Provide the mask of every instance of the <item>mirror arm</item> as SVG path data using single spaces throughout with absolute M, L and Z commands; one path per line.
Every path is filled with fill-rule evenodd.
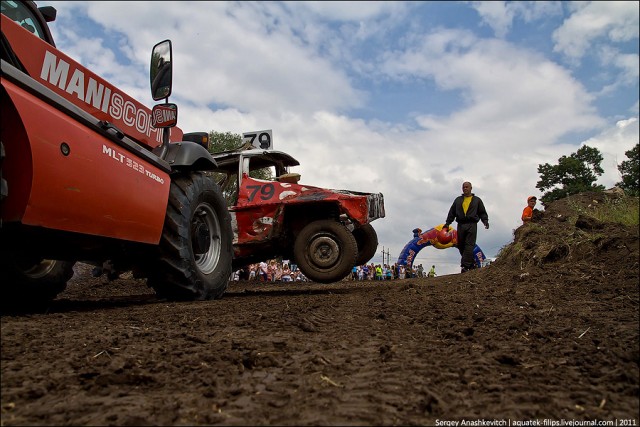
M 161 150 L 159 154 L 159 157 L 164 160 L 167 154 L 170 141 L 170 128 L 164 128 L 163 131 L 163 141 L 161 146 Z

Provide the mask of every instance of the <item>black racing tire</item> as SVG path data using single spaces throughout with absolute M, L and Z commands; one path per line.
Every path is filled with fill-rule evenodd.
M 378 240 L 376 230 L 368 223 L 354 229 L 353 234 L 357 244 L 358 252 L 356 260 L 356 265 L 363 265 L 373 258 L 378 248 Z
M 228 285 L 232 269 L 232 236 L 231 220 L 224 197 L 219 187 L 212 178 L 201 172 L 193 172 L 186 175 L 174 176 L 171 184 L 168 204 L 164 227 L 159 247 L 159 257 L 152 264 L 148 272 L 148 285 L 154 289 L 159 297 L 174 300 L 208 300 L 222 297 Z
M 0 293 L 2 297 L 1 307 L 3 311 L 12 310 L 40 310 L 46 308 L 53 299 L 66 288 L 67 283 L 74 274 L 73 267 L 75 263 L 66 261 L 54 260 L 29 261 L 14 259 L 12 255 L 4 253 L 0 265 L 0 274 L 2 283 Z
M 328 220 L 317 220 L 304 227 L 296 237 L 294 245 L 294 258 L 300 270 L 311 281 L 322 283 L 331 283 L 339 281 L 349 275 L 356 261 L 357 253 L 357 245 L 353 234 L 344 226 L 336 221 Z

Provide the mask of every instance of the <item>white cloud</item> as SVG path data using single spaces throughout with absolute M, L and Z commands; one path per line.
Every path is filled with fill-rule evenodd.
M 502 1 L 479 1 L 473 2 L 473 6 L 482 18 L 483 22 L 490 26 L 494 31 L 497 37 L 502 38 L 506 35 L 511 27 L 514 16 L 514 9 L 509 7 Z
M 596 128 L 603 123 L 591 105 L 593 98 L 566 70 L 534 52 L 530 52 L 501 41 L 476 39 L 469 32 L 443 31 L 426 37 L 423 44 L 414 50 L 387 57 L 380 69 L 391 75 L 405 74 L 433 79 L 444 90 L 459 90 L 468 104 L 450 116 L 439 118 L 432 115 L 418 117 L 417 121 L 426 128 L 450 136 L 445 143 L 453 143 L 456 139 L 459 146 L 476 147 L 488 139 L 500 142 L 500 149 L 519 146 L 523 143 L 548 144 L 567 132 Z
M 631 118 L 620 120 L 613 126 L 604 130 L 599 134 L 584 141 L 581 145 L 586 145 L 593 148 L 597 148 L 601 153 L 603 157 L 602 166 L 605 172 L 598 180 L 597 183 L 609 188 L 621 181 L 621 177 L 617 168 L 620 163 L 628 159 L 625 153 L 633 148 L 640 140 L 640 133 L 638 117 L 631 117 Z
M 287 7 L 296 8 L 307 8 L 315 15 L 323 19 L 339 21 L 363 21 L 377 19 L 379 16 L 398 12 L 406 6 L 402 2 L 390 1 L 359 1 L 355 2 L 343 1 L 306 1 L 304 2 L 296 2 L 287 5 Z
M 602 39 L 612 42 L 623 42 L 638 38 L 639 16 L 639 3 L 634 1 L 595 1 L 593 2 L 573 2 L 574 11 L 561 27 L 554 32 L 553 37 L 555 44 L 554 50 L 574 59 L 580 59 L 587 51 L 593 42 Z
M 530 22 L 563 13 L 559 2 L 537 1 L 530 2 L 524 1 L 513 2 L 495 1 L 474 1 L 470 4 L 478 13 L 485 24 L 491 27 L 498 38 L 504 38 L 509 32 L 513 26 L 515 19 L 519 18 L 526 22 Z
M 173 40 L 176 67 L 175 72 L 175 87 L 180 87 L 180 98 L 205 105 L 210 104 L 235 107 L 245 111 L 265 109 L 303 111 L 312 112 L 319 109 L 347 109 L 361 105 L 364 101 L 364 95 L 352 86 L 343 70 L 334 67 L 329 60 L 318 55 L 313 46 L 309 47 L 293 33 L 288 22 L 295 22 L 290 13 L 282 7 L 266 2 L 253 3 L 201 2 L 194 3 L 172 2 L 165 4 L 142 2 L 87 2 L 78 4 L 93 19 L 111 30 L 122 34 L 127 43 L 120 46 L 121 51 L 132 56 L 134 66 L 147 68 L 150 47 L 162 38 Z M 61 25 L 62 33 L 73 46 L 71 50 L 75 58 L 86 64 L 98 64 L 104 60 L 105 49 L 93 48 L 82 49 L 77 45 L 84 36 L 72 33 L 74 26 Z M 96 68 L 117 85 L 125 84 L 128 75 L 141 75 L 140 72 Z M 105 41 L 95 40 L 94 44 L 104 44 Z
M 633 84 L 637 84 L 639 76 L 639 58 L 638 54 L 633 54 L 617 54 L 611 59 L 612 64 L 619 68 L 622 72 L 618 75 L 618 79 L 624 86 L 632 86 Z

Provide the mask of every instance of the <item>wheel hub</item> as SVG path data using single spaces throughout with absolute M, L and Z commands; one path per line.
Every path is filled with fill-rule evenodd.
M 211 238 L 209 230 L 206 224 L 202 222 L 199 222 L 194 225 L 193 234 L 192 232 L 193 240 L 193 245 L 194 253 L 201 254 L 207 252 L 210 246 L 211 242 Z
M 313 256 L 314 262 L 318 267 L 325 268 L 332 266 L 340 259 L 340 248 L 335 240 L 326 236 L 322 236 L 313 240 L 310 245 L 310 252 Z

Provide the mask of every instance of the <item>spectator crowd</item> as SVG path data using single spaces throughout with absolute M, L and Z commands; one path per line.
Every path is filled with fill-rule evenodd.
M 293 264 L 288 261 L 281 261 L 274 259 L 252 264 L 242 269 L 235 271 L 230 278 L 235 281 L 244 280 L 263 282 L 278 282 L 309 281 L 294 263 Z
M 418 278 L 427 277 L 424 271 L 422 264 L 413 267 L 406 265 L 400 265 L 396 263 L 391 266 L 387 264 L 377 264 L 372 263 L 359 266 L 354 266 L 351 274 L 348 279 L 353 280 L 394 280 L 412 278 Z
M 244 280 L 260 282 L 305 282 L 309 281 L 299 269 L 296 264 L 291 263 L 287 260 L 282 261 L 275 259 L 252 264 L 233 273 L 231 279 L 235 281 Z M 358 281 L 373 280 L 395 280 L 411 278 L 434 277 L 428 275 L 421 264 L 413 267 L 409 266 L 395 264 L 391 265 L 370 263 L 353 267 L 351 274 L 347 276 L 344 280 Z

